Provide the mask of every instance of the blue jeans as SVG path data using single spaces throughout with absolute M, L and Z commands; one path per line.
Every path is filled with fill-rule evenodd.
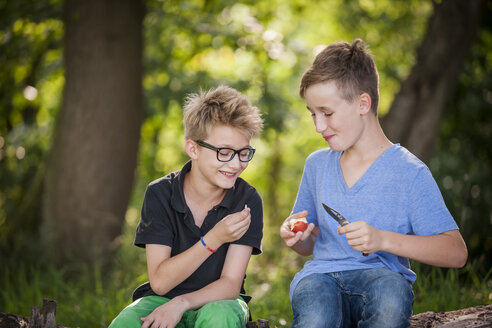
M 294 316 L 292 328 L 297 328 L 370 327 L 387 328 L 409 327 L 414 297 L 411 283 L 398 273 L 385 268 L 372 269 L 356 270 L 328 273 L 312 274 L 302 279 L 295 288 L 292 298 L 292 307 Z

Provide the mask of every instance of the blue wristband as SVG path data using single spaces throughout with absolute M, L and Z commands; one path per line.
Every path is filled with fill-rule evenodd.
M 201 242 L 206 249 L 213 253 L 214 253 L 218 250 L 214 250 L 207 246 L 203 239 L 203 236 L 201 236 L 200 239 Z

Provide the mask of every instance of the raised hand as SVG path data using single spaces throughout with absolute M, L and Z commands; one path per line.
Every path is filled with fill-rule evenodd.
M 290 221 L 301 218 L 307 216 L 307 211 L 301 211 L 290 216 L 283 222 L 280 228 L 280 236 L 288 247 L 291 247 L 295 245 L 300 241 L 304 241 L 308 238 L 313 234 L 315 238 L 319 232 L 318 229 L 313 232 L 316 226 L 312 223 L 310 223 L 305 231 L 300 231 L 296 233 L 292 232 L 290 228 Z
M 213 229 L 206 235 L 207 245 L 210 243 L 210 245 L 218 247 L 222 244 L 238 240 L 245 234 L 249 227 L 251 222 L 251 216 L 249 208 L 245 207 L 242 211 L 231 214 L 225 217 L 215 225 Z

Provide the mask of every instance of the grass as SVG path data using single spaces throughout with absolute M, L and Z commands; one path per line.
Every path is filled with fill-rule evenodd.
M 414 314 L 430 311 L 447 311 L 479 305 L 488 304 L 492 304 L 492 268 L 483 276 L 477 273 L 476 264 L 472 263 L 467 265 L 461 269 L 445 269 L 434 267 L 426 267 L 427 270 L 423 270 L 424 265 L 417 263 L 413 263 L 412 267 L 417 273 L 417 280 L 413 287 L 415 295 Z
M 0 273 L 0 312 L 6 312 L 30 317 L 31 306 L 41 306 L 43 298 L 57 300 L 57 324 L 72 327 L 107 327 L 111 321 L 130 301 L 132 291 L 138 285 L 146 280 L 145 267 L 145 259 L 140 250 L 128 246 L 116 257 L 114 271 L 109 275 L 103 277 L 97 270 L 83 274 L 78 277 L 68 279 L 64 270 L 51 267 L 29 266 L 16 263 L 3 263 Z M 472 263 L 460 270 L 435 268 L 413 263 L 413 269 L 419 274 L 414 287 L 415 296 L 414 313 L 430 311 L 446 311 L 484 304 L 491 304 L 492 269 L 485 275 L 478 274 L 477 265 Z M 253 258 L 248 270 L 246 289 L 254 297 L 250 305 L 254 319 L 262 318 L 270 320 L 270 327 L 279 327 L 290 326 L 292 318 L 289 299 L 289 286 L 293 276 L 302 266 L 304 259 L 295 255 L 284 247 L 271 247 L 263 255 Z
M 4 288 L 0 291 L 0 312 L 7 312 L 28 317 L 31 313 L 31 306 L 41 307 L 43 299 L 53 299 L 57 301 L 57 310 L 56 315 L 58 324 L 73 327 L 106 327 L 110 321 L 128 302 L 128 288 L 123 281 L 116 281 L 112 280 L 105 282 L 97 271 L 90 275 L 81 275 L 80 279 L 73 278 L 69 280 L 65 278 L 63 272 L 52 268 L 29 267 L 22 266 L 14 271 L 7 270 L 3 274 L 1 284 Z

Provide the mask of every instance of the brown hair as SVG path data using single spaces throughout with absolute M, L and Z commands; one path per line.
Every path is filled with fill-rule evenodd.
M 260 113 L 257 107 L 253 106 L 247 97 L 231 87 L 221 85 L 215 89 L 210 90 L 206 92 L 202 91 L 196 94 L 192 94 L 187 97 L 183 110 L 183 121 L 185 132 L 185 139 L 202 140 L 206 139 L 209 134 L 212 127 L 219 124 L 228 125 L 242 130 L 250 138 L 258 136 L 263 128 L 263 121 Z
M 360 94 L 366 92 L 371 98 L 371 109 L 377 116 L 377 111 L 379 99 L 379 78 L 377 69 L 372 56 L 365 44 L 361 39 L 356 39 L 350 44 L 347 42 L 336 42 L 329 45 L 320 53 L 316 57 L 313 63 L 304 73 L 301 79 L 300 90 L 300 96 L 304 99 L 306 89 L 312 85 L 323 82 L 334 81 L 337 87 L 341 92 L 342 98 L 349 102 L 353 102 Z

